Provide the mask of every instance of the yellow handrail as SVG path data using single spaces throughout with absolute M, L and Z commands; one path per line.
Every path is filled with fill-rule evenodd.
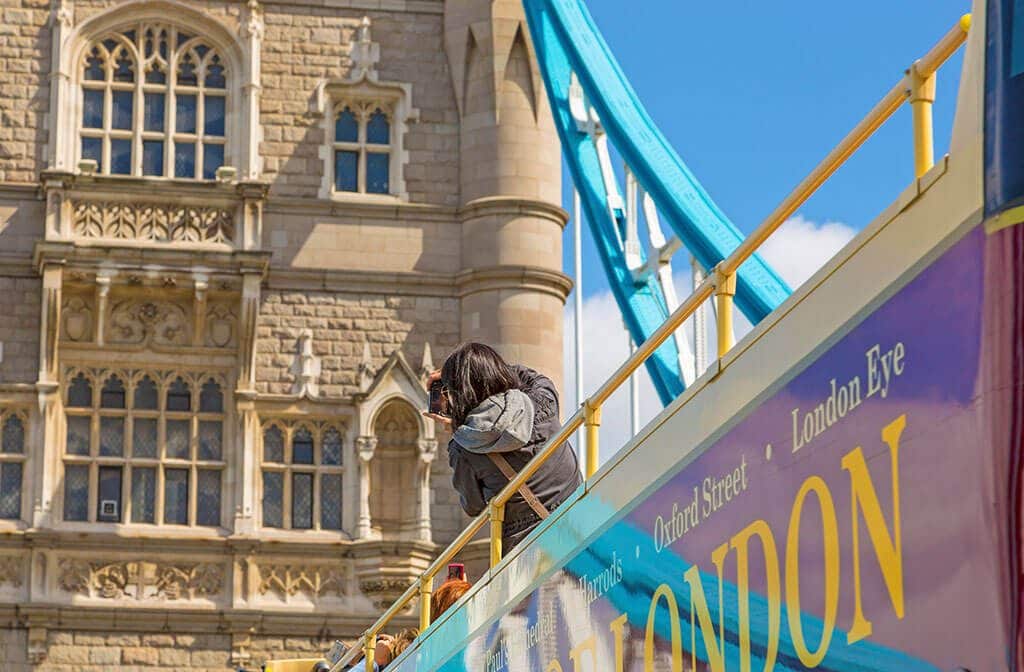
M 373 671 L 373 653 L 377 635 L 417 595 L 421 596 L 420 617 L 421 631 L 429 627 L 429 603 L 434 578 L 485 525 L 490 522 L 490 565 L 494 568 L 502 558 L 502 525 L 505 505 L 560 446 L 568 440 L 582 425 L 586 425 L 588 478 L 596 471 L 600 414 L 603 403 L 706 301 L 714 296 L 717 302 L 718 355 L 721 360 L 732 347 L 732 306 L 738 268 L 908 99 L 913 107 L 915 166 L 916 177 L 920 178 L 933 164 L 931 105 L 934 99 L 935 71 L 964 43 L 970 24 L 970 14 L 965 14 L 939 42 L 907 70 L 903 79 L 889 90 L 875 106 L 734 251 L 709 274 L 666 320 L 562 426 L 509 483 L 436 559 L 423 573 L 360 638 L 359 644 L 330 669 L 338 672 L 363 651 L 367 672 Z

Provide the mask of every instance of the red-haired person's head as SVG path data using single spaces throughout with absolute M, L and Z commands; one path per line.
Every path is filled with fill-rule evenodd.
M 470 589 L 471 585 L 469 582 L 457 579 L 451 579 L 444 582 L 435 592 L 431 601 L 431 623 L 435 622 L 444 612 L 456 602 Z

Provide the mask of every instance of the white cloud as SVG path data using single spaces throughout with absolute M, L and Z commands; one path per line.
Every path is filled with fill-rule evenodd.
M 785 223 L 761 248 L 762 256 L 794 289 L 805 281 L 847 243 L 857 231 L 841 222 L 828 221 L 819 225 L 797 214 Z M 583 335 L 584 395 L 590 395 L 625 361 L 629 353 L 628 339 L 619 310 L 611 293 L 605 290 L 584 298 L 583 310 Z M 604 462 L 628 441 L 631 435 L 629 387 L 625 385 L 603 406 L 600 436 L 600 462 Z M 564 414 L 567 418 L 578 406 L 575 390 L 575 369 L 573 319 L 574 305 L 569 301 L 564 316 L 564 342 L 565 372 Z M 643 426 L 657 415 L 662 407 L 645 368 L 641 368 L 637 374 L 639 382 L 639 427 Z M 675 282 L 680 300 L 689 293 L 691 285 L 688 269 L 680 268 L 685 255 L 677 255 Z M 736 319 L 737 337 L 742 337 L 751 327 L 740 314 Z M 713 321 L 709 315 L 708 344 L 713 351 L 715 340 Z
M 786 221 L 760 248 L 760 253 L 764 260 L 794 289 L 802 284 L 851 240 L 856 233 L 855 229 L 841 222 L 827 221 L 822 224 L 818 224 L 798 214 Z

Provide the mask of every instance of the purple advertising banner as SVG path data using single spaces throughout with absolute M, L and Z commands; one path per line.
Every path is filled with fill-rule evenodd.
M 601 512 L 599 498 L 589 492 L 565 516 L 605 515 L 609 522 L 582 547 L 563 553 L 554 528 L 534 539 L 558 564 L 531 592 L 489 624 L 470 633 L 468 619 L 453 615 L 401 664 L 400 670 L 500 671 L 781 670 L 1013 670 L 1017 656 L 1019 467 L 1022 426 L 1021 370 L 1024 363 L 1024 226 L 987 234 L 979 225 L 913 273 L 817 351 L 709 445 L 703 446 L 623 511 Z M 672 450 L 671 441 L 655 433 L 638 450 Z

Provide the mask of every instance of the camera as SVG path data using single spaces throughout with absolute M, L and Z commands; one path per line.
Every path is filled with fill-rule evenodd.
M 435 380 L 430 383 L 429 390 L 429 413 L 446 417 L 448 416 L 446 400 L 443 392 L 444 388 L 443 383 L 439 380 Z

